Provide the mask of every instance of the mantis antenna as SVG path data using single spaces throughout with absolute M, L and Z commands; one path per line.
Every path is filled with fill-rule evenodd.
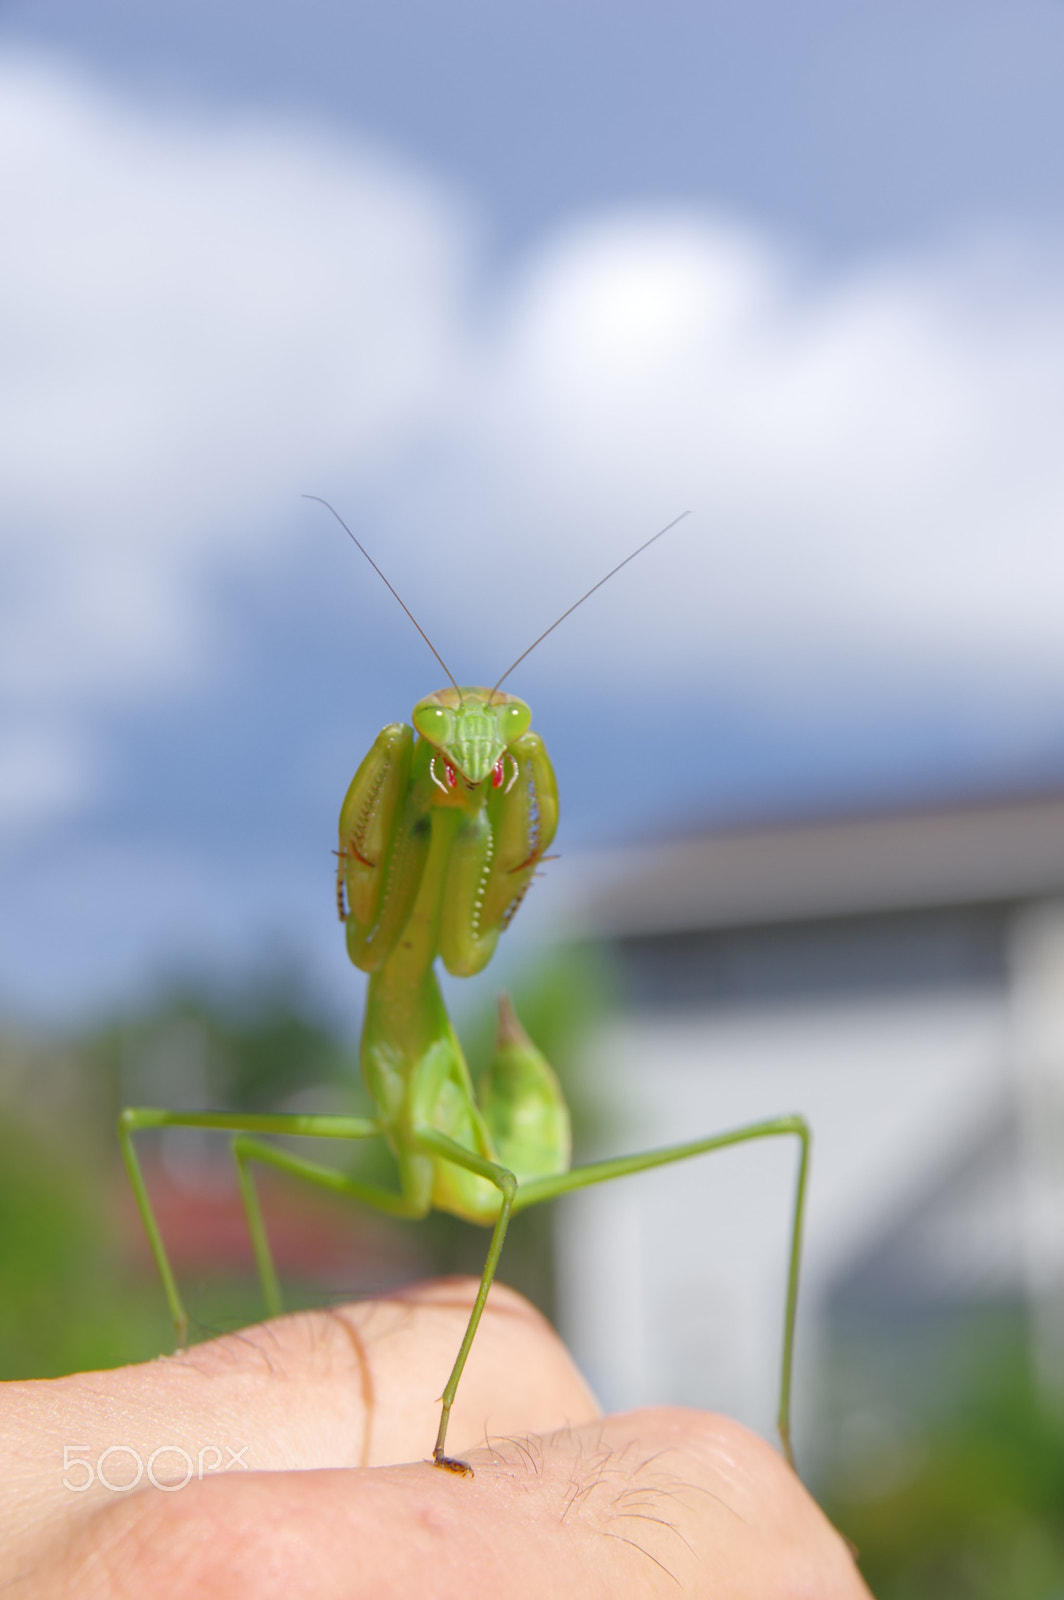
M 691 513 L 686 509 L 613 568 L 565 611 L 510 665 L 493 687 L 488 698 L 489 705 L 495 693 L 506 679 L 527 656 L 552 632 L 595 592 L 618 572 Z
M 331 504 L 321 497 L 313 494 L 303 494 L 302 497 L 318 502 L 328 509 L 351 539 L 398 602 L 432 652 L 461 699 L 461 691 L 453 675 L 429 637 L 388 579 L 350 528 Z

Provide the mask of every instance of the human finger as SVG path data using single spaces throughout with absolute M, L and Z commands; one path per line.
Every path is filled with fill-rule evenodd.
M 428 1457 L 439 1419 L 439 1398 L 461 1340 L 476 1290 L 475 1280 L 455 1279 L 421 1284 L 381 1299 L 282 1317 L 142 1365 L 45 1381 L 5 1384 L 0 1389 L 0 1439 L 8 1466 L 0 1487 L 0 1580 L 37 1561 L 56 1538 L 117 1498 L 144 1491 L 170 1496 L 176 1487 L 223 1474 L 372 1466 Z M 474 1447 L 490 1433 L 545 1432 L 597 1416 L 597 1405 L 556 1333 L 524 1299 L 499 1285 L 492 1292 L 455 1402 L 448 1444 L 454 1452 Z
M 85 1600 L 150 1591 L 162 1600 L 194 1593 L 206 1600 L 286 1600 L 294 1593 L 314 1594 L 316 1600 L 393 1600 L 429 1594 L 436 1600 L 543 1600 L 689 1595 L 704 1600 L 780 1600 L 804 1593 L 825 1600 L 870 1600 L 847 1549 L 777 1452 L 736 1423 L 703 1413 L 661 1408 L 602 1419 L 543 1438 L 501 1439 L 473 1454 L 474 1477 L 459 1478 L 423 1463 L 377 1469 L 266 1473 L 204 1481 L 182 1496 L 140 1496 L 106 1508 L 36 1580 L 31 1593 L 47 1600 L 76 1591 Z

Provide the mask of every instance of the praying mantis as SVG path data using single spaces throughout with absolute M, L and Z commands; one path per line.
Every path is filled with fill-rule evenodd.
M 803 1216 L 811 1133 L 800 1115 L 783 1116 L 687 1142 L 571 1168 L 569 1113 L 555 1073 L 523 1029 L 507 996 L 501 996 L 494 1057 L 475 1087 L 443 1003 L 435 971 L 437 957 L 452 976 L 471 976 L 486 967 L 553 841 L 558 817 L 557 785 L 544 742 L 531 728 L 532 710 L 501 685 L 540 642 L 606 581 L 676 524 L 663 528 L 591 588 L 528 648 L 491 688 L 459 686 L 425 632 L 359 540 L 323 500 L 409 616 L 451 682 L 415 705 L 411 725 L 391 723 L 378 735 L 347 790 L 339 820 L 337 903 L 351 962 L 369 975 L 359 1065 L 377 1115 L 187 1113 L 151 1107 L 127 1108 L 119 1118 L 119 1139 L 138 1208 L 159 1271 L 179 1346 L 187 1342 L 189 1322 L 133 1144 L 140 1130 L 176 1127 L 223 1130 L 233 1134 L 232 1151 L 267 1314 L 281 1314 L 282 1299 L 253 1175 L 254 1163 L 280 1170 L 401 1219 L 422 1219 L 434 1208 L 493 1229 L 478 1292 L 444 1392 L 432 1460 L 441 1468 L 466 1475 L 470 1466 L 445 1454 L 450 1414 L 514 1213 L 587 1186 L 751 1141 L 793 1137 L 799 1146 L 784 1317 L 778 1427 L 785 1457 L 793 1467 L 790 1407 Z M 398 1188 L 383 1189 L 270 1142 L 262 1136 L 386 1141 L 397 1165 Z

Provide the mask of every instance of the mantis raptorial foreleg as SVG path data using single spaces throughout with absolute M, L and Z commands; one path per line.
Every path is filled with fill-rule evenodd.
M 804 1120 L 790 1115 L 721 1134 L 570 1170 L 569 1115 L 556 1077 L 503 999 L 494 1059 L 475 1090 L 433 974 L 437 957 L 454 976 L 483 970 L 551 844 L 559 808 L 553 770 L 526 703 L 500 690 L 452 684 L 416 704 L 411 727 L 392 723 L 379 734 L 351 782 L 340 813 L 337 900 L 351 961 L 369 975 L 360 1053 L 363 1080 L 377 1110 L 376 1117 L 190 1114 L 144 1109 L 124 1112 L 119 1126 L 124 1155 L 180 1342 L 187 1336 L 188 1321 L 149 1200 L 131 1138 L 138 1128 L 183 1126 L 235 1132 L 234 1153 L 267 1310 L 278 1312 L 282 1299 L 249 1164 L 262 1162 L 400 1218 L 423 1218 L 433 1207 L 494 1229 L 476 1300 L 444 1394 L 434 1460 L 443 1466 L 468 1470 L 446 1457 L 444 1448 L 451 1407 L 497 1266 L 511 1214 L 577 1189 L 745 1142 L 793 1136 L 800 1144 L 784 1321 L 779 1428 L 790 1461 L 790 1402 L 801 1239 L 810 1137 Z M 385 1139 L 397 1161 L 397 1191 L 367 1184 L 254 1136 Z

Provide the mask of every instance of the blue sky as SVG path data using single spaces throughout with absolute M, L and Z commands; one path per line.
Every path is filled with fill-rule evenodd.
M 306 490 L 330 497 L 381 562 L 461 681 L 490 680 L 585 587 L 682 508 L 693 514 L 564 625 L 509 684 L 528 699 L 560 772 L 563 852 L 731 814 L 1055 780 L 1064 768 L 1064 319 L 1061 66 L 1064 12 L 1052 5 L 516 4 L 54 4 L 0 11 L 0 115 L 6 244 L 0 261 L 0 392 L 7 460 L 0 484 L 0 1007 L 44 1019 L 85 1015 L 181 968 L 228 973 L 284 948 L 334 997 L 351 989 L 329 901 L 333 828 L 343 789 L 375 731 L 437 685 L 440 671 L 387 593 Z

